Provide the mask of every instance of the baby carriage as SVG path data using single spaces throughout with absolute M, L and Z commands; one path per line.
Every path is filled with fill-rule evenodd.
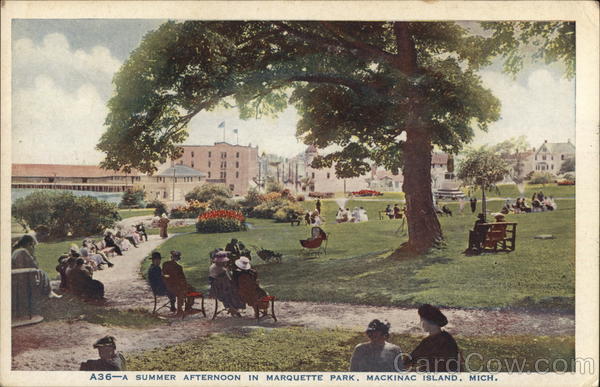
M 326 253 L 327 243 L 329 238 L 328 234 L 324 230 L 317 226 L 311 228 L 311 238 L 304 240 L 300 240 L 300 243 L 303 249 L 303 253 L 308 254 L 313 254 L 320 255 L 322 251 L 325 255 Z M 325 243 L 323 246 L 323 241 Z

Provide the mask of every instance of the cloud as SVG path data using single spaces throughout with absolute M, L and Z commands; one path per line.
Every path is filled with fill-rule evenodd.
M 20 163 L 97 164 L 102 158 L 102 154 L 94 150 L 96 144 L 103 131 L 103 122 L 107 112 L 104 101 L 93 84 L 85 83 L 71 93 L 57 85 L 53 79 L 43 74 L 34 78 L 33 87 L 16 90 L 13 94 L 12 141 L 13 162 Z
M 13 87 L 18 88 L 32 87 L 36 77 L 42 75 L 49 77 L 62 87 L 70 91 L 78 89 L 82 84 L 87 83 L 95 85 L 103 97 L 108 98 L 111 92 L 113 75 L 119 69 L 121 62 L 112 56 L 108 48 L 101 46 L 91 47 L 89 51 L 79 50 L 72 50 L 66 37 L 58 33 L 52 33 L 45 36 L 40 44 L 35 44 L 31 39 L 20 39 L 15 41 L 13 48 Z
M 575 134 L 575 80 L 568 80 L 545 69 L 537 69 L 529 74 L 523 83 L 516 82 L 506 75 L 500 72 L 490 71 L 482 71 L 481 75 L 484 83 L 502 102 L 501 119 L 491 125 L 487 134 L 477 129 L 474 144 L 496 143 L 511 137 L 516 137 L 525 134 L 532 146 L 537 146 L 546 139 L 550 142 L 565 142 L 569 138 L 574 140 Z

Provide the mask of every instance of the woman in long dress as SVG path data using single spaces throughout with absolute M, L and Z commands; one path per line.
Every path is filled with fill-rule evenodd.
M 238 310 L 241 309 L 245 309 L 245 303 L 241 299 L 239 295 L 238 290 L 230 272 L 227 268 L 227 264 L 230 260 L 227 256 L 227 252 L 222 251 L 215 254 L 212 264 L 209 269 L 209 278 L 210 288 L 209 295 L 221 301 L 229 313 L 234 316 L 241 316 Z
M 160 232 L 160 237 L 164 239 L 168 237 L 167 231 L 168 225 L 170 221 L 167 216 L 166 213 L 163 213 L 160 220 L 158 221 Z

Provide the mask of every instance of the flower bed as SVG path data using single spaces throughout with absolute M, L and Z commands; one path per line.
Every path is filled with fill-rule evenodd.
M 355 196 L 359 196 L 363 197 L 368 196 L 379 196 L 383 195 L 381 192 L 372 190 L 368 190 L 364 189 L 365 190 L 361 190 L 352 192 L 352 195 Z
M 206 212 L 199 216 L 197 220 L 196 227 L 197 231 L 201 233 L 218 233 L 227 232 L 246 231 L 245 218 L 241 212 L 228 210 L 216 210 Z

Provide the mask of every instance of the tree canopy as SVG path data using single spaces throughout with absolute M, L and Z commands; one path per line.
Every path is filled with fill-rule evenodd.
M 441 238 L 441 230 L 432 206 L 430 165 L 432 145 L 454 154 L 472 139 L 474 127 L 484 130 L 499 117 L 500 103 L 482 83 L 477 71 L 497 56 L 503 56 L 506 72 L 517 73 L 528 58 L 544 57 L 548 61 L 563 61 L 568 77 L 574 73 L 574 22 L 493 22 L 480 24 L 477 32 L 463 23 L 445 22 L 226 21 L 170 21 L 148 34 L 115 76 L 115 94 L 110 100 L 105 132 L 97 147 L 106 154 L 102 167 L 127 171 L 132 168 L 151 173 L 156 170 L 156 163 L 178 157 L 180 150 L 177 146 L 187 138 L 186 126 L 198 112 L 219 107 L 237 107 L 241 118 L 277 114 L 293 103 L 301 117 L 297 125 L 297 137 L 320 148 L 335 144 L 339 150 L 314 158 L 313 167 L 335 166 L 337 177 L 358 176 L 368 171 L 373 162 L 396 173 L 403 169 L 408 204 L 409 233 L 411 240 L 418 234 L 422 240 L 416 250 L 423 251 Z

